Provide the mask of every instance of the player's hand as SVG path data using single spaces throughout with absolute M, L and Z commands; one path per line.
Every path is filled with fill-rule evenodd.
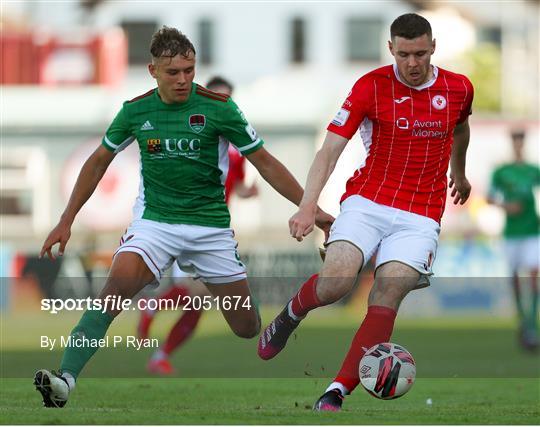
M 63 256 L 66 245 L 71 235 L 71 225 L 61 220 L 56 227 L 50 232 L 43 245 L 40 252 L 39 256 L 41 259 L 44 255 L 46 253 L 50 260 L 55 260 L 56 258 L 52 251 L 52 247 L 59 242 L 58 256 Z
M 330 229 L 335 219 L 333 216 L 318 208 L 315 218 L 315 223 L 324 233 L 325 237 L 324 242 L 328 240 L 330 232 Z
M 467 201 L 470 195 L 471 189 L 471 185 L 465 176 L 457 178 L 452 175 L 454 174 L 450 174 L 450 179 L 449 186 L 452 190 L 451 192 L 451 196 L 455 205 L 459 204 L 462 205 Z
M 251 186 L 247 187 L 246 192 L 246 198 L 250 198 L 253 197 L 258 196 L 259 193 L 257 185 L 254 182 Z
M 309 208 L 300 208 L 297 213 L 292 216 L 289 220 L 289 227 L 291 236 L 300 242 L 306 236 L 313 231 L 316 218 L 316 211 Z
M 254 182 L 250 187 L 243 185 L 245 184 L 237 185 L 235 188 L 235 193 L 241 198 L 249 198 L 257 196 L 259 193 L 257 185 Z

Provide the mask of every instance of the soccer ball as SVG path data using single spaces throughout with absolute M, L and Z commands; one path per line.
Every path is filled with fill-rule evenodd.
M 416 369 L 415 362 L 411 354 L 402 346 L 392 343 L 380 343 L 368 349 L 359 364 L 359 371 L 360 381 L 363 387 L 373 396 L 377 398 L 386 400 L 398 398 L 406 393 L 412 386 L 414 382 L 416 374 Z

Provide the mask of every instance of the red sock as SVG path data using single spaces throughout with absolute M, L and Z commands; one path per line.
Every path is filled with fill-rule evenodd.
M 314 274 L 303 284 L 295 296 L 291 299 L 291 307 L 293 314 L 299 317 L 305 316 L 309 311 L 322 305 L 318 298 L 316 293 L 316 289 L 318 274 Z
M 182 345 L 192 334 L 197 325 L 202 314 L 202 310 L 190 310 L 183 313 L 183 314 L 171 330 L 163 347 L 162 350 L 165 354 L 169 355 L 176 349 Z
M 350 348 L 334 381 L 342 384 L 347 388 L 349 392 L 353 391 L 359 383 L 359 363 L 366 350 L 378 343 L 388 342 L 392 334 L 394 323 L 397 313 L 393 309 L 382 306 L 370 306 L 363 322 L 354 337 Z
M 184 286 L 178 285 L 174 285 L 170 288 L 164 293 L 158 297 L 158 301 L 167 300 L 173 300 L 176 302 L 177 299 L 189 295 L 189 290 Z

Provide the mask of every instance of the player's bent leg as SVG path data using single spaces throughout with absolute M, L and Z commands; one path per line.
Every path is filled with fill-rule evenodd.
M 131 299 L 148 284 L 156 280 L 155 274 L 152 272 L 143 259 L 137 252 L 118 252 L 115 257 L 105 285 L 98 297 L 103 300 L 108 296 L 119 296 L 123 299 Z M 106 312 L 115 318 L 121 312 L 120 308 L 116 306 Z
M 354 285 L 358 273 L 363 263 L 363 256 L 361 251 L 351 243 L 344 241 L 337 241 L 329 244 L 321 274 L 312 276 L 302 285 L 300 289 L 273 321 L 267 326 L 259 338 L 258 349 L 258 354 L 264 361 L 273 358 L 285 347 L 289 337 L 309 311 L 321 306 L 330 304 L 338 300 L 349 292 Z
M 420 274 L 417 270 L 410 266 L 398 261 L 391 261 L 379 266 L 376 270 L 375 275 L 375 282 L 370 292 L 368 299 L 368 306 L 381 306 L 390 308 L 397 311 L 402 301 L 409 292 L 417 287 Z
M 76 327 L 71 332 L 70 337 L 71 341 L 81 341 L 81 345 L 68 346 L 65 351 L 61 363 L 61 372 L 70 374 L 75 380 L 83 368 L 97 350 L 97 346 L 83 345 L 94 339 L 98 341 L 104 337 L 111 323 L 122 310 L 115 304 L 110 307 L 106 306 L 107 301 L 113 301 L 112 297 L 131 298 L 135 295 L 147 284 L 155 280 L 155 277 L 141 257 L 137 254 L 132 252 L 124 252 L 116 254 L 105 285 L 98 297 L 102 302 L 103 306 L 102 310 L 88 310 L 84 313 Z
M 84 313 L 76 327 L 71 331 L 69 339 L 73 344 L 67 347 L 62 357 L 60 375 L 42 369 L 36 373 L 34 380 L 36 387 L 42 395 L 45 406 L 60 407 L 64 406 L 78 376 L 86 364 L 99 348 L 90 344 L 104 337 L 111 323 L 121 310 L 116 306 L 106 310 L 104 306 L 102 310 L 88 310 Z M 155 276 L 149 269 L 143 260 L 137 253 L 123 252 L 116 255 L 104 288 L 99 295 L 104 305 L 107 296 L 120 296 L 124 298 L 131 298 L 147 284 L 155 280 Z M 68 389 L 66 393 L 60 393 L 64 381 Z M 64 403 L 50 405 L 57 398 Z
M 356 282 L 356 278 L 364 263 L 364 257 L 362 252 L 358 247 L 347 241 L 334 241 L 328 246 L 324 263 L 318 279 L 316 290 L 319 301 L 324 305 L 330 304 L 337 301 L 350 292 Z
M 98 340 L 104 337 L 112 321 L 122 311 L 118 306 L 104 307 L 108 296 L 122 297 L 124 299 L 132 298 L 147 284 L 155 280 L 155 276 L 150 270 L 144 261 L 137 253 L 129 252 L 120 252 L 115 257 L 105 285 L 98 297 L 104 305 L 103 310 L 87 310 L 83 315 L 77 326 L 73 329 L 70 335 L 72 340 L 83 339 Z M 61 361 L 61 372 L 71 374 L 75 380 L 83 368 L 97 350 L 97 346 L 68 346 Z
M 247 279 L 244 279 L 230 283 L 214 284 L 207 284 L 207 288 L 215 299 L 219 302 L 221 311 L 225 319 L 234 333 L 238 336 L 244 338 L 252 338 L 259 333 L 261 324 L 258 309 L 254 303 L 249 287 Z M 229 301 L 233 304 L 230 305 L 225 301 Z

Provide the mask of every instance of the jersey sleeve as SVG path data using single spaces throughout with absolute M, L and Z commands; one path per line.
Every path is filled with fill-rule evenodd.
M 102 145 L 111 152 L 118 153 L 124 149 L 135 140 L 135 136 L 133 135 L 129 125 L 129 122 L 127 118 L 126 106 L 125 104 L 113 120 L 106 132 L 102 140 Z
M 457 123 L 459 124 L 465 121 L 468 117 L 468 116 L 472 114 L 472 106 L 474 95 L 474 88 L 472 84 L 469 79 L 463 76 L 463 83 L 465 87 L 465 96 L 462 110 L 461 111 Z
M 247 120 L 242 112 L 233 100 L 229 98 L 224 106 L 224 110 L 222 116 L 220 133 L 234 145 L 243 156 L 253 153 L 263 146 L 264 141 L 260 138 L 255 130 Z
M 373 88 L 374 82 L 365 75 L 357 81 L 334 118 L 327 128 L 327 130 L 337 134 L 345 138 L 351 139 L 358 129 L 363 120 L 368 114 L 374 100 L 374 92 Z

